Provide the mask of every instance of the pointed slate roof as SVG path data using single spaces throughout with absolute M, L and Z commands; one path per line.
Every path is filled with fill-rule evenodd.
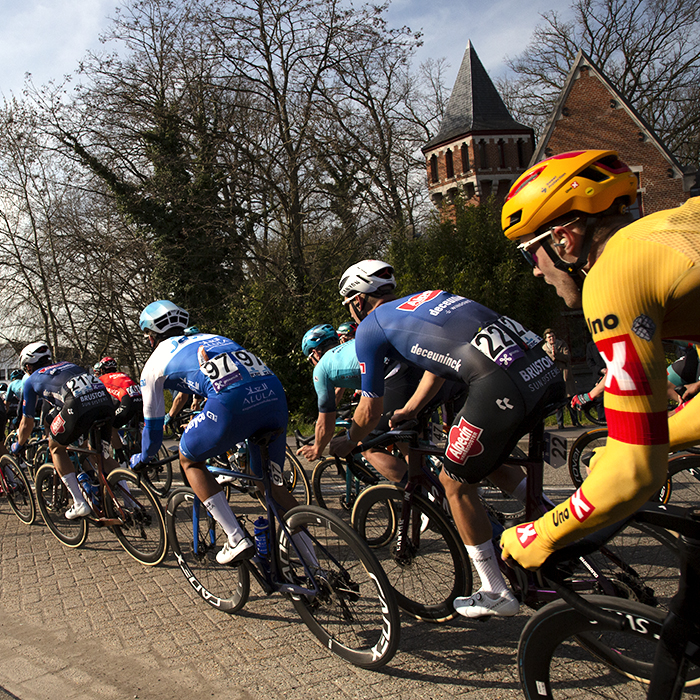
M 515 121 L 508 111 L 499 94 L 469 41 L 442 121 L 437 134 L 422 148 L 424 152 L 436 146 L 472 132 L 488 132 L 499 131 L 531 133 L 531 129 Z

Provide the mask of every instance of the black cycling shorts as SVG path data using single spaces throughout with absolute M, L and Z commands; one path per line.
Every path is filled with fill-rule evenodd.
M 141 421 L 143 417 L 143 401 L 142 396 L 137 396 L 133 397 L 126 394 L 115 407 L 116 408 L 113 423 L 114 428 L 119 429 L 128 423 L 133 419 Z
M 52 438 L 60 444 L 66 446 L 87 434 L 95 422 L 106 421 L 100 431 L 100 439 L 107 442 L 111 442 L 111 424 L 114 417 L 114 408 L 111 397 L 105 391 L 103 396 L 93 394 L 89 403 L 80 400 L 85 397 L 68 396 L 63 406 L 52 408 L 45 417 Z M 100 446 L 92 445 L 95 449 Z

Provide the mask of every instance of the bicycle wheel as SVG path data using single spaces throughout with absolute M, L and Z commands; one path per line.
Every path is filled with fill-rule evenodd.
M 309 505 L 312 501 L 312 491 L 310 483 L 305 471 L 299 460 L 289 445 L 287 445 L 285 453 L 285 461 L 283 473 L 283 478 L 286 486 L 289 491 L 295 498 L 299 505 Z
M 601 403 L 591 402 L 586 404 L 585 404 L 581 410 L 585 416 L 592 424 L 602 426 L 606 425 L 607 423 L 604 411 Z
M 149 466 L 143 469 L 142 473 L 145 477 L 149 486 L 156 495 L 161 498 L 166 498 L 172 485 L 172 479 L 173 475 L 172 468 L 172 461 L 155 466 Z M 155 457 L 156 460 L 162 460 L 173 456 L 165 445 L 162 445 Z
M 167 505 L 166 517 L 169 540 L 178 563 L 187 580 L 198 595 L 211 606 L 231 615 L 241 609 L 247 602 L 250 590 L 250 581 L 249 570 L 246 564 L 239 566 L 220 565 L 216 560 L 216 554 L 224 544 L 226 537 L 219 525 L 196 497 L 191 489 L 183 488 L 172 493 Z
M 89 526 L 86 518 L 79 518 L 72 520 L 65 519 L 65 513 L 73 502 L 70 494 L 52 464 L 45 464 L 38 469 L 35 476 L 35 488 L 38 508 L 46 525 L 55 537 L 65 545 L 74 548 L 82 546 L 87 539 Z
M 627 619 L 631 627 L 622 631 L 611 629 L 611 625 L 590 619 L 561 600 L 554 601 L 543 608 L 528 621 L 521 635 L 518 651 L 518 665 L 522 687 L 527 700 L 543 700 L 598 697 L 619 700 L 642 700 L 647 698 L 647 686 L 653 665 L 656 643 L 665 615 L 663 611 L 632 601 L 604 596 L 589 596 L 588 601 Z M 697 675 L 697 667 L 691 665 L 690 674 Z M 586 642 L 592 639 L 598 642 L 593 647 Z M 600 648 L 608 651 L 601 654 Z
M 588 465 L 593 452 L 596 448 L 604 446 L 607 440 L 608 432 L 607 428 L 596 428 L 581 434 L 574 442 L 569 452 L 568 461 L 568 467 L 571 480 L 575 488 L 579 488 L 589 473 Z
M 394 485 L 377 485 L 364 490 L 355 504 L 352 521 L 354 527 L 362 538 L 376 538 L 377 529 L 385 529 L 388 507 L 392 508 L 399 519 L 392 538 L 384 546 L 372 549 L 384 568 L 399 605 L 403 610 L 421 620 L 444 622 L 457 616 L 452 603 L 456 597 L 471 594 L 472 586 L 471 565 L 464 546 L 455 528 L 442 510 L 418 494 L 413 494 L 407 522 L 401 521 L 405 490 Z M 404 550 L 399 554 L 398 545 L 403 540 Z
M 3 455 L 0 459 L 0 466 L 4 476 L 5 494 L 12 510 L 23 523 L 31 525 L 35 521 L 36 510 L 31 486 L 24 472 L 10 455 Z
M 335 458 L 327 458 L 317 463 L 312 474 L 312 480 L 313 494 L 317 504 L 333 513 L 346 523 L 350 522 L 353 507 L 362 485 L 353 476 L 349 474 L 349 487 L 346 467 L 342 463 L 336 462 Z
M 317 506 L 298 506 L 285 514 L 286 526 L 293 532 L 304 531 L 310 536 L 317 561 L 307 561 L 319 590 L 314 596 L 294 595 L 291 599 L 298 614 L 324 647 L 346 660 L 363 668 L 376 669 L 391 661 L 398 647 L 400 632 L 400 618 L 398 608 L 385 574 L 373 553 L 352 529 L 336 516 Z M 278 537 L 278 552 L 281 568 L 288 581 L 300 585 L 311 585 L 306 576 L 299 556 L 281 527 Z
M 153 566 L 159 564 L 165 557 L 167 550 L 167 537 L 163 512 L 156 496 L 139 476 L 130 470 L 114 469 L 107 477 L 107 482 L 111 491 L 111 495 L 105 488 L 104 497 L 105 512 L 109 518 L 119 518 L 124 523 L 112 528 L 118 541 L 128 554 L 144 565 Z
M 599 567 L 603 574 L 613 582 L 619 596 L 629 598 L 650 606 L 667 611 L 671 598 L 677 593 L 680 574 L 680 558 L 676 535 L 658 527 L 644 523 L 637 522 L 633 516 L 623 529 L 587 559 Z
M 700 456 L 689 454 L 675 455 L 669 459 L 668 473 L 669 479 L 667 483 L 668 492 L 665 497 L 664 503 L 669 503 L 676 506 L 689 508 L 700 506 Z

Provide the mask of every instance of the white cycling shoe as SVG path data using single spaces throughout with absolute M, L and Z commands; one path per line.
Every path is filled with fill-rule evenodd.
M 251 558 L 255 553 L 255 546 L 249 537 L 244 537 L 233 544 L 230 537 L 222 549 L 216 554 L 216 559 L 219 564 L 229 564 Z
M 87 516 L 91 513 L 91 508 L 87 502 L 83 501 L 82 503 L 73 502 L 72 506 L 66 511 L 65 515 L 66 519 L 71 520 Z
M 481 590 L 476 593 L 468 597 L 460 597 L 456 598 L 453 604 L 455 609 L 459 614 L 472 619 L 488 616 L 497 616 L 508 617 L 513 616 L 518 612 L 520 605 L 517 599 L 509 589 L 500 593 L 492 593 Z

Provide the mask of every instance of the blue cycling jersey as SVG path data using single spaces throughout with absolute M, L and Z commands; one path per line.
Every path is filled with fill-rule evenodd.
M 331 413 L 336 411 L 335 387 L 349 388 L 355 390 L 361 388 L 360 367 L 355 350 L 355 341 L 354 339 L 326 351 L 316 366 L 313 373 L 314 386 L 318 399 L 318 409 L 320 413 Z
M 382 397 L 384 388 L 383 366 L 384 358 L 403 358 L 410 363 L 439 376 L 468 384 L 474 379 L 502 369 L 517 374 L 519 383 L 533 384 L 524 390 L 537 391 L 544 385 L 537 385 L 541 374 L 554 367 L 544 359 L 538 367 L 523 366 L 522 359 L 541 343 L 539 336 L 527 330 L 518 323 L 469 299 L 440 290 L 430 290 L 380 304 L 359 324 L 356 335 L 356 351 L 361 367 L 363 396 Z
M 107 393 L 99 379 L 88 373 L 81 367 L 69 362 L 60 362 L 55 364 L 38 369 L 25 379 L 23 385 L 23 414 L 33 417 L 36 409 L 37 401 L 41 399 L 56 407 L 62 407 L 69 396 L 77 397 L 85 408 L 90 408 L 92 404 L 96 402 L 101 404 Z

